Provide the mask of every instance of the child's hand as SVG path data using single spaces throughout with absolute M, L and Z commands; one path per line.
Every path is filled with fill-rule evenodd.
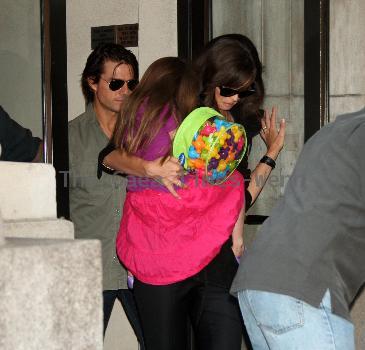
M 238 264 L 240 264 L 240 260 L 244 252 L 245 248 L 243 244 L 241 245 L 235 245 L 237 246 L 232 245 L 232 249 Z
M 240 258 L 242 255 L 244 251 L 244 246 L 243 242 L 241 243 L 236 242 L 232 245 L 232 249 L 234 254 L 236 258 Z
M 243 252 L 245 249 L 244 245 L 243 244 L 240 246 L 232 246 L 233 253 L 236 258 L 240 258 L 242 256 Z
M 134 277 L 130 271 L 127 271 L 128 274 L 127 279 L 127 284 L 129 289 L 133 289 L 134 279 Z

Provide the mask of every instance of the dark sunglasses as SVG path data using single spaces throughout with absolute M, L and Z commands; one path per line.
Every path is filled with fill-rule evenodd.
M 219 87 L 220 91 L 220 95 L 224 97 L 230 97 L 236 95 L 238 95 L 239 98 L 244 98 L 253 95 L 256 91 L 255 86 L 253 83 L 249 88 L 243 91 L 240 91 L 232 88 L 221 86 Z
M 127 86 L 130 91 L 134 90 L 138 83 L 138 80 L 129 80 L 127 81 L 119 79 L 113 79 L 109 82 L 103 78 L 100 78 L 103 80 L 107 82 L 111 91 L 116 91 L 120 89 L 124 86 L 125 83 L 127 83 Z

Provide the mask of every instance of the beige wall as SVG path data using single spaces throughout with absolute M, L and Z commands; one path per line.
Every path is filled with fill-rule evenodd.
M 365 103 L 365 1 L 361 0 L 344 1 L 342 0 L 331 0 L 330 9 L 330 120 L 334 120 L 336 116 L 343 113 L 354 112 L 364 107 Z
M 142 74 L 150 63 L 161 56 L 177 56 L 177 13 L 175 0 L 109 0 L 105 2 L 97 0 L 69 0 L 67 4 L 67 55 L 68 103 L 68 112 L 70 121 L 84 111 L 84 101 L 80 87 L 80 79 L 87 57 L 91 53 L 90 28 L 94 26 L 104 26 L 116 24 L 122 24 L 139 23 L 139 48 L 129 48 L 134 52 L 140 64 L 140 74 Z
M 138 23 L 138 1 L 130 0 L 108 0 L 107 2 L 96 0 L 72 0 L 66 2 L 67 42 L 67 69 L 68 91 L 68 111 L 69 119 L 73 119 L 78 115 L 84 112 L 84 101 L 80 86 L 80 80 L 82 72 L 88 56 L 91 52 L 91 27 L 134 23 Z M 133 51 L 138 59 L 138 49 Z

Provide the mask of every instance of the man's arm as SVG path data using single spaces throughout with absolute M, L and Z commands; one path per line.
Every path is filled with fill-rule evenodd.
M 152 178 L 164 185 L 177 199 L 179 197 L 173 186 L 183 187 L 180 177 L 183 175 L 183 169 L 177 159 L 173 157 L 168 157 L 165 159 L 161 158 L 151 161 L 147 161 L 141 158 L 131 155 L 120 149 L 115 149 L 99 160 L 102 162 L 103 166 L 110 170 L 119 172 L 135 176 Z
M 2 149 L 0 160 L 9 161 L 28 162 L 37 161 L 41 161 L 42 155 L 42 140 L 33 136 L 31 131 L 23 127 L 13 120 L 4 109 L 0 105 L 0 141 Z
M 43 142 L 42 140 L 39 144 L 37 152 L 35 156 L 32 161 L 32 162 L 36 163 L 43 162 Z
M 141 158 L 128 154 L 120 149 L 114 150 L 104 157 L 103 161 L 103 165 L 114 170 L 131 175 L 143 177 L 156 178 L 160 177 L 181 176 L 182 174 L 182 169 L 177 159 L 169 156 L 165 161 L 161 163 L 161 157 L 153 161 L 147 161 Z

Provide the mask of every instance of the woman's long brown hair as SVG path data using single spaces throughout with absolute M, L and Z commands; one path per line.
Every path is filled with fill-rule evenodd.
M 116 124 L 113 137 L 113 141 L 117 148 L 121 148 L 130 154 L 134 154 L 140 149 L 148 145 L 165 124 L 168 118 L 172 115 L 179 126 L 184 117 L 192 111 L 197 106 L 198 82 L 189 64 L 176 57 L 165 57 L 157 60 L 150 65 L 143 76 L 139 84 L 126 101 Z M 142 105 L 144 109 L 142 116 L 137 115 Z M 161 112 L 167 107 L 167 112 L 161 117 Z
M 200 76 L 200 93 L 201 103 L 206 106 L 217 108 L 214 92 L 216 87 L 221 86 L 225 86 L 237 88 L 245 82 L 254 82 L 256 93 L 242 100 L 234 107 L 237 111 L 240 118 L 237 121 L 242 122 L 241 118 L 253 117 L 258 116 L 260 107 L 262 105 L 265 92 L 262 76 L 262 72 L 263 68 L 256 48 L 252 41 L 246 36 L 239 34 L 226 34 L 212 39 L 203 49 L 197 57 L 194 62 L 197 74 Z

